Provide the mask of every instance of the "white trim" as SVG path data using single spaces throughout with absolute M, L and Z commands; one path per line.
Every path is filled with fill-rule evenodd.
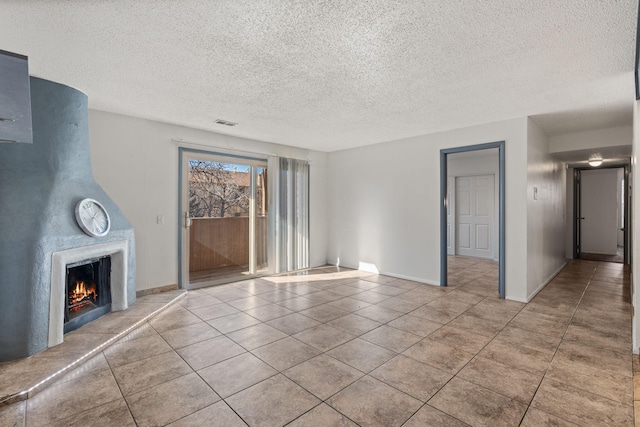
M 125 239 L 106 243 L 82 247 L 52 253 L 49 325 L 48 346 L 51 347 L 63 343 L 66 276 L 66 265 L 88 259 L 111 255 L 111 311 L 120 311 L 128 308 L 127 291 L 128 256 L 128 243 Z

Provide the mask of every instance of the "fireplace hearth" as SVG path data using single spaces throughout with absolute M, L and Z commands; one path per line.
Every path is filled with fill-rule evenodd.
M 106 256 L 101 258 L 85 260 L 67 265 L 66 270 L 66 302 L 64 324 L 64 333 L 70 332 L 91 321 L 111 311 L 111 291 L 110 287 L 111 279 L 111 256 Z

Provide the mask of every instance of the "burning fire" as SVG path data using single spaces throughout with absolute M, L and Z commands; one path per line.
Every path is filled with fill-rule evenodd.
M 95 302 L 97 299 L 96 287 L 95 284 L 87 285 L 82 281 L 80 281 L 75 283 L 75 288 L 72 288 L 69 293 L 69 306 L 73 311 L 73 308 L 78 309 L 83 305 L 84 305 L 88 302 Z

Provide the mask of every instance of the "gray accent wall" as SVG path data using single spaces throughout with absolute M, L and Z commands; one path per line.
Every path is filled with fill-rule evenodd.
M 76 89 L 46 80 L 30 77 L 33 130 L 33 144 L 0 144 L 0 362 L 27 357 L 46 349 L 48 341 L 48 325 L 51 273 L 51 257 L 53 252 L 118 240 L 128 240 L 128 265 L 127 294 L 129 305 L 135 301 L 135 245 L 133 228 L 117 206 L 93 178 L 89 149 L 87 96 Z M 111 230 L 107 236 L 97 238 L 86 235 L 75 222 L 74 209 L 79 200 L 89 197 L 95 199 L 105 206 L 111 217 Z

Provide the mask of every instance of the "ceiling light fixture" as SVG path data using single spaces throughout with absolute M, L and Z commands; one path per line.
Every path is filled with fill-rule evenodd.
M 602 158 L 600 155 L 595 155 L 597 156 L 591 156 L 589 159 L 588 164 L 593 167 L 595 167 L 599 166 L 603 163 L 603 159 Z

